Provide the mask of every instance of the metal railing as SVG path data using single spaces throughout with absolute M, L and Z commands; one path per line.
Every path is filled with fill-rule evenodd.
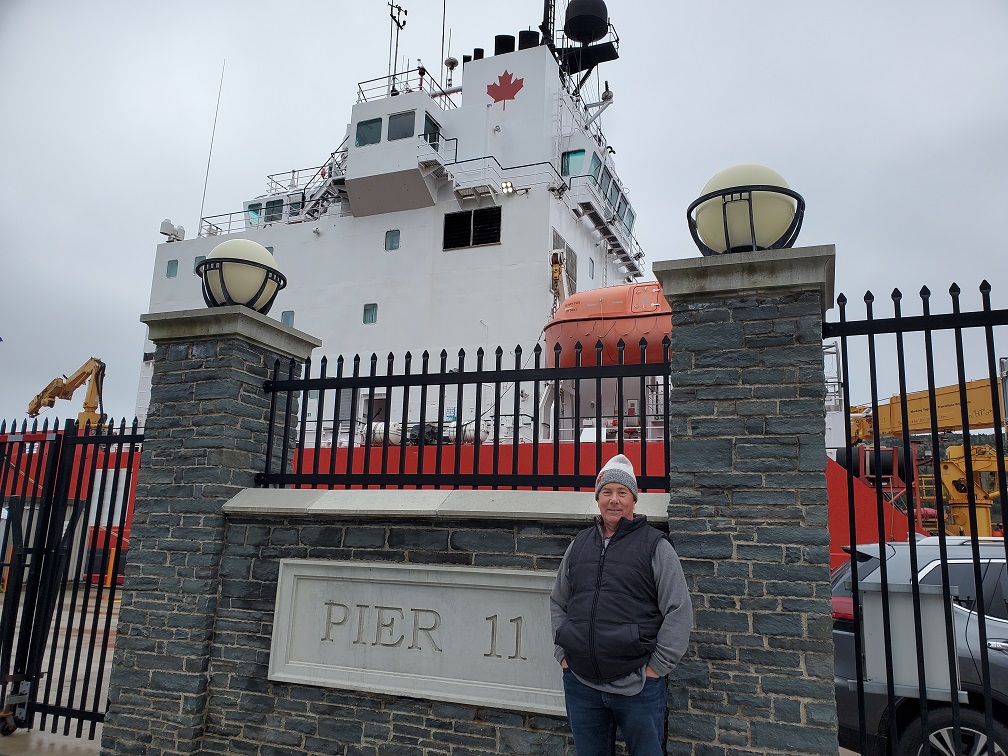
M 844 492 L 831 488 L 830 509 L 831 553 L 838 542 L 858 558 L 845 558 L 837 568 L 833 589 L 835 668 L 841 745 L 865 753 L 870 742 L 887 741 L 899 753 L 1004 753 L 1008 745 L 999 734 L 1007 724 L 1001 703 L 1008 697 L 1003 652 L 1008 649 L 1008 612 L 1006 608 L 1008 541 L 989 537 L 1005 527 L 1006 480 L 1001 400 L 994 336 L 1008 323 L 1008 310 L 991 308 L 989 283 L 981 283 L 982 310 L 963 313 L 959 286 L 949 288 L 951 313 L 932 314 L 932 293 L 925 287 L 920 292 L 921 315 L 903 315 L 903 296 L 898 289 L 891 292 L 892 317 L 877 317 L 872 292 L 864 296 L 865 318 L 849 320 L 848 299 L 838 296 L 839 322 L 823 323 L 823 337 L 839 339 L 846 445 L 840 460 L 846 469 Z M 864 445 L 853 444 L 851 391 L 854 383 L 867 384 L 872 418 L 879 418 L 881 385 L 897 385 L 900 420 L 896 448 L 883 443 L 879 426 Z M 993 439 L 997 498 L 1003 506 L 991 516 L 990 500 L 984 502 L 971 463 L 978 430 Z M 957 412 L 965 470 L 961 488 L 942 476 L 942 448 L 949 446 L 947 414 L 939 427 L 940 409 Z M 985 371 L 989 382 L 990 428 L 976 428 L 967 394 L 967 364 Z M 959 406 L 938 407 L 938 383 L 948 383 L 954 377 Z M 907 385 L 927 383 L 927 406 L 911 412 Z M 924 491 L 935 498 L 926 518 L 921 516 Z M 952 516 L 965 509 L 962 519 Z
M 296 362 L 290 361 L 282 378 L 279 361 L 264 388 L 271 398 L 266 470 L 255 478 L 257 486 L 371 488 L 484 488 L 593 490 L 596 473 L 612 454 L 624 453 L 634 462 L 641 490 L 668 491 L 668 446 L 669 338 L 662 341 L 664 360 L 647 363 L 645 340 L 630 348 L 619 342 L 617 364 L 602 365 L 602 344 L 597 342 L 593 356 L 577 344 L 569 368 L 558 346 L 549 367 L 544 365 L 544 349 L 536 344 L 529 365 L 523 366 L 523 350 L 515 348 L 513 367 L 504 367 L 504 351 L 498 346 L 488 370 L 483 349 L 477 350 L 474 370 L 468 367 L 463 349 L 449 367 L 447 351 L 441 351 L 437 368 L 431 369 L 429 352 L 423 353 L 419 372 L 414 372 L 412 355 L 407 353 L 399 369 L 391 353 L 382 372 L 375 354 L 363 373 L 359 355 L 348 365 L 342 356 L 336 362 L 336 375 L 329 375 L 329 361 L 323 357 L 317 377 L 307 361 L 303 377 L 295 378 Z
M 418 91 L 422 91 L 426 93 L 444 110 L 456 108 L 457 106 L 452 97 L 433 77 L 424 67 L 419 67 L 365 81 L 358 83 L 358 102 L 366 102 Z

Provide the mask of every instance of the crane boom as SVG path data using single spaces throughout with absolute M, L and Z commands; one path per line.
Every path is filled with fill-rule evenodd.
M 71 375 L 55 378 L 38 394 L 29 402 L 28 413 L 29 417 L 36 417 L 43 407 L 53 407 L 57 399 L 70 400 L 77 389 L 86 383 L 88 384 L 82 410 L 78 415 L 78 423 L 82 427 L 88 423 L 95 429 L 104 419 L 102 391 L 106 365 L 100 358 L 92 357 Z
M 901 396 L 893 395 L 887 403 L 879 403 L 878 414 L 873 417 L 868 406 L 851 407 L 851 424 L 852 436 L 855 443 L 871 440 L 876 433 L 881 436 L 900 437 L 903 432 Z M 995 420 L 989 379 L 970 381 L 965 384 L 967 404 L 965 418 L 972 429 L 990 428 L 1003 423 L 1004 417 Z M 959 384 L 937 387 L 934 392 L 936 405 L 936 424 L 938 432 L 961 431 L 964 423 Z M 929 392 L 924 390 L 906 394 L 906 403 L 909 434 L 931 433 L 932 428 Z

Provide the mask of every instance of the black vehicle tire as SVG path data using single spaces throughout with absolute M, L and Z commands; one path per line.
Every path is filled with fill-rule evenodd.
M 928 721 L 929 737 L 932 756 L 958 756 L 962 754 L 987 754 L 985 717 L 983 712 L 964 707 L 960 708 L 960 720 L 963 750 L 956 752 L 953 725 L 952 708 L 943 707 L 929 711 Z M 908 726 L 900 738 L 895 751 L 896 756 L 919 756 L 923 751 L 922 720 L 918 718 Z M 993 723 L 993 734 L 995 741 L 995 755 L 1000 756 L 1008 756 L 1008 727 L 995 719 Z

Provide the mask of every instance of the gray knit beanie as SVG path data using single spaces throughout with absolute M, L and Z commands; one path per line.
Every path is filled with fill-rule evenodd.
M 621 454 L 617 454 L 607 462 L 597 476 L 595 487 L 595 497 L 597 501 L 601 487 L 609 483 L 618 483 L 627 487 L 631 492 L 635 501 L 639 500 L 635 473 L 632 464 L 628 458 Z

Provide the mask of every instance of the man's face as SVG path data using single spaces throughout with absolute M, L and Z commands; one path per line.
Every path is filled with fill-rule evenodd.
M 607 536 L 615 532 L 621 518 L 633 519 L 635 501 L 632 493 L 629 488 L 619 483 L 607 483 L 600 489 L 597 500 Z

